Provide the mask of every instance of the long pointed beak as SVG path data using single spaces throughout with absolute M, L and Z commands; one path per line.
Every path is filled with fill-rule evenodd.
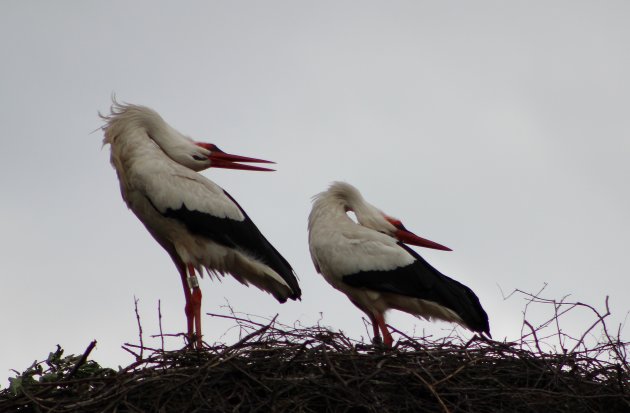
M 402 229 L 398 229 L 395 233 L 396 238 L 402 242 L 408 244 L 414 245 L 422 247 L 435 249 L 447 251 L 452 251 L 452 249 L 435 242 L 429 240 L 418 236 L 409 231 Z
M 248 157 L 227 153 L 221 150 L 213 144 L 197 143 L 197 145 L 203 147 L 211 152 L 208 158 L 211 162 L 210 167 L 229 169 L 233 169 L 255 171 L 276 171 L 273 169 L 251 165 L 243 164 L 243 162 L 252 163 L 263 163 L 274 164 L 274 162 L 256 158 Z
M 386 215 L 384 215 L 386 220 L 396 227 L 397 229 L 394 235 L 398 240 L 406 244 L 409 244 L 427 248 L 442 250 L 447 251 L 452 251 L 452 249 L 435 242 L 429 240 L 418 236 L 411 232 L 407 230 L 400 220 Z
M 254 171 L 274 171 L 274 169 L 238 163 L 240 162 L 261 163 L 268 163 L 273 164 L 274 162 L 255 158 L 247 157 L 221 152 L 214 151 L 210 154 L 209 159 L 211 162 L 211 167 L 230 169 L 234 169 Z

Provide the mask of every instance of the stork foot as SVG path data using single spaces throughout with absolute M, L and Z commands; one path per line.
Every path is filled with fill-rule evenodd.
M 372 344 L 375 346 L 379 346 L 379 347 L 383 346 L 383 341 L 381 337 L 380 338 L 380 334 L 379 336 L 375 336 L 372 341 Z
M 196 333 L 192 333 L 191 335 L 186 334 L 185 337 L 186 344 L 184 348 L 187 349 L 198 349 L 198 341 L 199 343 L 198 337 Z

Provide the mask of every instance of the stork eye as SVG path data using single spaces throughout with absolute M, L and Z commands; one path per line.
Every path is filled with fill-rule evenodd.
M 198 161 L 204 161 L 206 158 L 203 157 L 198 155 L 193 155 L 192 158 Z

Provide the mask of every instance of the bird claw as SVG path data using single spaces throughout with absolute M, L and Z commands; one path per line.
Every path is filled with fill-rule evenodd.
M 198 337 L 197 333 L 192 333 L 191 335 L 187 334 L 185 336 L 186 343 L 185 348 L 188 349 L 193 349 L 200 350 L 203 346 L 202 342 Z

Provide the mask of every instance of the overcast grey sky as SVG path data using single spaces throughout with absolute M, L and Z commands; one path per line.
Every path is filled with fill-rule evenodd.
M 185 330 L 184 301 L 178 274 L 167 255 L 122 202 L 107 148 L 102 149 L 98 111 L 108 112 L 112 91 L 121 100 L 155 108 L 172 126 L 196 139 L 216 143 L 225 151 L 277 161 L 277 173 L 208 171 L 204 174 L 228 190 L 300 275 L 303 302 L 280 305 L 271 296 L 227 278 L 221 283 L 203 280 L 204 312 L 225 312 L 226 299 L 238 311 L 310 324 L 320 321 L 357 339 L 367 335 L 359 310 L 315 273 L 308 252 L 306 226 L 311 197 L 334 180 L 346 180 L 359 188 L 370 202 L 403 221 L 413 232 L 451 247 L 454 252 L 419 250 L 437 268 L 474 289 L 488 313 L 494 338 L 519 338 L 524 300 L 517 298 L 504 301 L 501 293 L 518 288 L 535 293 L 547 282 L 546 297 L 566 296 L 601 307 L 607 294 L 611 296 L 612 326 L 624 321 L 629 308 L 628 247 L 630 243 L 630 3 L 626 1 L 585 2 L 577 1 L 504 2 L 342 1 L 85 2 L 4 1 L 0 6 L 0 122 L 1 128 L 0 173 L 1 328 L 0 385 L 5 386 L 10 368 L 22 370 L 60 344 L 69 353 L 81 353 L 93 338 L 99 341 L 92 357 L 105 366 L 127 365 L 132 359 L 118 346 L 138 339 L 132 297 L 138 297 L 145 335 L 158 333 L 157 302 L 161 299 L 164 331 L 174 333 Z M 389 322 L 407 333 L 448 335 L 449 324 L 432 325 L 404 314 L 391 314 Z M 203 317 L 206 342 L 235 339 L 226 322 Z M 584 312 L 567 319 L 566 331 L 580 333 L 592 320 Z

